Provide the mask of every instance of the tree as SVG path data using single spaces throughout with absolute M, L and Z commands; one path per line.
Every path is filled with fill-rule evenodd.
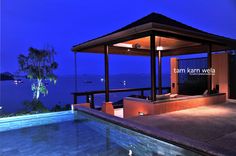
M 53 81 L 55 85 L 57 77 L 54 73 L 54 70 L 58 68 L 58 63 L 54 61 L 55 52 L 53 48 L 42 49 L 38 49 L 30 47 L 29 50 L 28 56 L 21 54 L 18 57 L 19 70 L 27 75 L 27 78 L 32 79 L 37 81 L 33 82 L 31 86 L 33 93 L 33 99 L 38 100 L 41 94 L 45 95 L 49 93 L 46 87 L 45 82 L 47 80 Z

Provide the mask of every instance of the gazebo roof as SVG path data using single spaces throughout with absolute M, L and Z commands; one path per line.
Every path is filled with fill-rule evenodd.
M 156 13 L 152 13 L 126 26 L 111 33 L 105 35 L 74 46 L 72 47 L 72 51 L 77 52 L 84 52 L 103 53 L 103 45 L 109 45 L 109 53 L 113 54 L 134 55 L 149 55 L 148 44 L 144 45 L 148 40 L 147 36 L 153 33 L 157 36 L 156 41 L 161 39 L 163 43 L 165 43 L 168 48 L 163 50 L 163 56 L 179 55 L 184 54 L 189 54 L 207 52 L 210 43 L 213 51 L 218 51 L 236 49 L 236 40 L 212 34 L 208 33 L 184 24 L 160 14 Z M 145 48 L 129 47 L 131 48 L 124 47 L 114 46 L 115 44 L 120 43 L 126 44 L 129 43 L 135 44 L 136 42 L 147 47 Z
M 167 17 L 161 14 L 156 13 L 152 13 L 148 15 L 122 28 L 114 32 L 113 33 L 129 29 L 130 28 L 145 24 L 150 22 L 155 23 L 164 24 L 162 25 L 167 25 L 183 29 L 192 30 L 190 31 L 204 32 L 202 31 L 197 29 L 190 26 L 186 25 L 182 23 Z

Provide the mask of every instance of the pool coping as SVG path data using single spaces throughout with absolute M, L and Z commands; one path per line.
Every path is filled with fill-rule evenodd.
M 26 128 L 32 127 L 45 125 L 52 124 L 60 122 L 74 120 L 74 112 L 70 110 L 68 111 L 53 112 L 47 113 L 43 113 L 35 114 L 25 115 L 10 117 L 0 118 L 0 133 L 3 132 L 9 131 Z
M 37 119 L 48 117 L 54 117 L 56 115 L 62 115 L 71 114 L 71 113 L 70 109 L 69 111 L 52 112 L 43 113 L 33 114 L 28 114 L 16 116 L 6 117 L 0 118 L 0 124 L 2 123 L 17 122 L 15 121 L 30 120 L 38 118 Z
M 105 121 L 107 121 L 122 127 L 127 128 L 136 132 L 152 137 L 157 139 L 177 146 L 194 152 L 201 155 L 206 156 L 226 156 L 235 155 L 235 153 L 215 146 L 208 145 L 208 144 L 197 141 L 181 136 L 158 129 L 145 126 L 129 121 L 125 119 L 114 116 L 107 114 L 104 113 L 97 110 L 92 109 L 83 107 L 77 107 L 76 110 L 80 111 L 99 118 Z

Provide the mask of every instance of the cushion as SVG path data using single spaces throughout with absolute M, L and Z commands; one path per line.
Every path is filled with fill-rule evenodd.
M 156 99 L 159 100 L 171 99 L 170 98 L 170 93 L 166 94 L 160 95 L 156 95 Z

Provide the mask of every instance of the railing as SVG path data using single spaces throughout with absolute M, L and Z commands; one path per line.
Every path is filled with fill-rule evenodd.
M 105 90 L 96 90 L 98 91 L 93 91 L 77 92 L 72 92 L 72 93 L 74 100 L 74 104 L 77 104 L 77 97 L 80 96 L 86 96 L 86 102 L 91 104 L 91 108 L 95 108 L 94 101 L 94 95 L 99 94 L 104 94 L 105 92 Z M 113 89 L 109 90 L 109 93 L 112 93 L 127 92 L 140 91 L 140 98 L 144 98 L 145 97 L 144 95 L 144 91 L 147 91 L 152 89 L 150 88 L 125 88 L 123 89 Z M 162 87 L 162 90 L 167 90 L 165 91 L 170 92 L 170 87 Z

